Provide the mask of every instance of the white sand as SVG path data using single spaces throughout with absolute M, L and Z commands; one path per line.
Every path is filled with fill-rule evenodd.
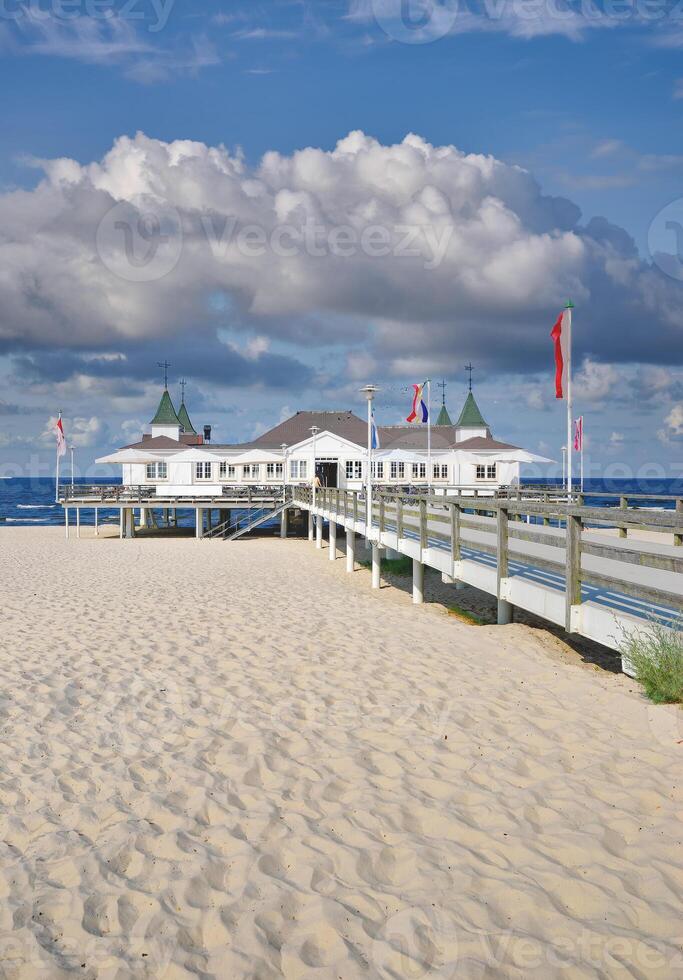
M 0 752 L 0 976 L 11 978 L 291 978 L 570 978 L 683 976 L 681 945 L 683 727 L 678 709 L 649 707 L 629 679 L 553 661 L 526 626 L 469 628 L 432 605 L 414 609 L 407 594 L 389 587 L 373 594 L 366 570 L 350 576 L 305 541 L 65 540 L 59 528 L 0 530 L 2 600 Z

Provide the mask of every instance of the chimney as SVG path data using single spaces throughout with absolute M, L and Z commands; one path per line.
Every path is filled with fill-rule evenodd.
M 204 437 L 204 442 L 211 442 L 211 425 L 204 425 L 203 429 Z

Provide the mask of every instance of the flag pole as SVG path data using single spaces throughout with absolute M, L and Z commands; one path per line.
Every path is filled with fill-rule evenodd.
M 584 489 L 584 419 L 581 415 L 581 443 L 580 466 L 580 487 L 582 494 Z
M 60 463 L 59 446 L 56 453 L 56 464 L 55 487 L 55 502 L 58 503 L 59 501 L 59 483 Z M 62 416 L 61 410 L 58 414 L 58 422 Z
M 572 485 L 572 453 L 573 449 L 572 428 L 572 311 L 574 306 L 570 299 L 566 304 L 567 318 L 567 342 L 566 346 L 567 360 L 567 473 L 567 481 L 568 503 L 571 499 Z
M 428 482 L 428 489 L 431 494 L 432 482 L 431 447 L 431 379 L 427 379 L 427 406 L 428 416 L 427 423 L 428 427 L 427 434 L 427 449 L 428 459 L 427 464 L 428 468 L 427 472 Z

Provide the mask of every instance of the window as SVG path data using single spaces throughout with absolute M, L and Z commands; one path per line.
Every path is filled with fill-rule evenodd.
M 495 480 L 497 475 L 497 467 L 495 463 L 493 464 L 478 464 L 476 467 L 476 480 Z
M 362 461 L 356 460 L 347 460 L 345 466 L 346 479 L 362 479 Z
M 163 480 L 167 479 L 167 462 L 159 462 L 157 463 L 150 463 L 146 464 L 146 479 L 151 480 L 160 479 L 158 480 Z
M 243 477 L 246 479 L 258 479 L 260 475 L 260 464 L 256 463 L 251 464 L 244 464 L 243 469 Z
M 290 460 L 290 479 L 305 479 L 307 474 L 307 461 L 303 460 L 300 461 L 296 460 Z
M 394 479 L 405 479 L 405 466 L 404 462 L 398 462 L 392 461 L 390 465 L 391 466 L 390 470 L 391 478 Z
M 283 463 L 267 463 L 267 476 L 269 479 L 280 478 L 281 480 L 283 473 Z
M 423 463 L 412 463 L 412 475 L 414 479 L 426 479 L 426 463 L 422 462 Z
M 210 480 L 212 476 L 212 466 L 211 462 L 197 462 L 195 465 L 195 476 L 196 480 Z
M 219 477 L 222 479 L 234 479 L 236 476 L 236 467 L 227 463 L 226 461 L 221 461 L 219 464 Z
M 433 464 L 433 478 L 439 480 L 447 480 L 448 476 L 448 468 L 447 464 L 437 464 Z
M 383 461 L 372 462 L 372 477 L 378 479 L 384 479 L 384 465 Z

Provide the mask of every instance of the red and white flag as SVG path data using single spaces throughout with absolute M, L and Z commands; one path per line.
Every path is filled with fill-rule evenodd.
M 574 421 L 574 450 L 580 453 L 583 449 L 583 418 L 582 416 Z
M 66 453 L 66 441 L 62 421 L 61 414 L 60 414 L 57 421 L 54 426 L 54 430 L 57 442 L 57 456 L 62 458 Z
M 568 348 L 571 324 L 571 310 L 565 309 L 559 316 L 551 331 L 551 337 L 554 342 L 555 366 L 555 381 L 556 399 L 566 398 L 567 386 Z

